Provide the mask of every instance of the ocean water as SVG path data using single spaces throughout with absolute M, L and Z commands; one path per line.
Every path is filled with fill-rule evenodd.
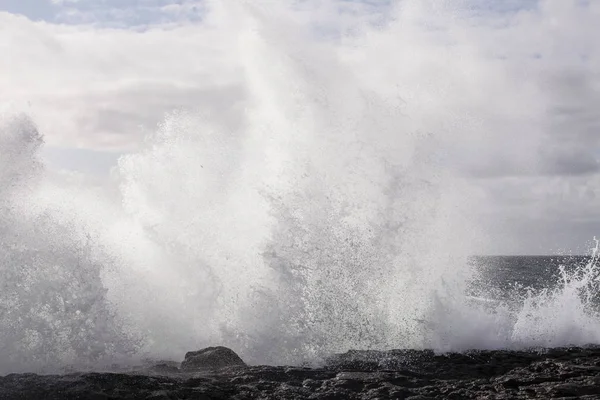
M 553 256 L 490 256 L 474 257 L 470 260 L 479 269 L 481 274 L 478 285 L 482 286 L 491 285 L 497 288 L 500 298 L 507 300 L 516 292 L 521 296 L 525 295 L 528 290 L 540 291 L 556 285 L 566 276 L 584 270 L 591 260 L 590 256 L 557 255 Z
M 241 95 L 233 104 L 212 110 L 179 110 L 171 112 L 138 149 L 120 158 L 105 186 L 47 168 L 40 154 L 44 136 L 31 116 L 10 110 L 0 115 L 0 372 L 59 370 L 63 368 L 97 368 L 114 363 L 135 363 L 144 358 L 181 360 L 186 351 L 213 345 L 229 346 L 249 363 L 292 364 L 317 361 L 331 353 L 355 349 L 426 348 L 445 351 L 600 343 L 600 319 L 596 311 L 598 266 L 594 251 L 584 259 L 532 258 L 472 258 L 487 228 L 472 210 L 483 201 L 467 176 L 447 160 L 457 148 L 497 150 L 503 135 L 491 129 L 498 120 L 542 129 L 544 98 L 533 97 L 526 116 L 518 107 L 479 109 L 484 99 L 465 96 L 488 80 L 520 93 L 521 79 L 498 70 L 485 54 L 439 44 L 420 24 L 421 2 L 408 2 L 386 26 L 370 21 L 342 43 L 305 33 L 285 21 L 289 14 L 226 4 L 212 23 L 234 27 L 232 47 Z M 464 66 L 480 72 L 475 80 L 465 79 Z M 436 8 L 440 22 L 458 20 Z M 472 108 L 480 111 L 473 116 L 462 112 Z

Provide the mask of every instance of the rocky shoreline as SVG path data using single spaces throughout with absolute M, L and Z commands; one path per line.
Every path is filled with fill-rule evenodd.
M 311 368 L 275 366 L 248 366 L 232 351 L 223 347 L 215 347 L 188 353 L 183 363 L 164 363 L 130 373 L 81 373 L 61 375 L 12 374 L 0 378 L 0 399 L 166 399 L 326 399 L 330 400 L 361 399 L 536 399 L 559 398 L 600 399 L 600 346 L 589 346 L 525 351 L 476 351 L 438 355 L 430 351 L 396 350 L 383 352 L 373 351 L 352 351 L 331 357 L 322 368 Z

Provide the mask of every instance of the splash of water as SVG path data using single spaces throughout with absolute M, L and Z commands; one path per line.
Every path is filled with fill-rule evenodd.
M 598 300 L 600 271 L 599 260 L 599 241 L 594 237 L 595 245 L 592 249 L 589 261 L 583 267 L 569 269 L 564 264 L 559 267 L 559 281 L 556 287 L 546 288 L 536 292 L 530 290 L 524 299 L 509 340 L 531 346 L 551 347 L 563 345 L 565 343 L 598 343 L 600 336 L 598 329 Z
M 470 187 L 455 172 L 444 169 L 439 157 L 448 138 L 462 138 L 439 117 L 429 118 L 439 110 L 413 109 L 415 118 L 408 118 L 397 95 L 364 71 L 345 64 L 341 55 L 299 36 L 294 30 L 255 11 L 235 9 L 241 28 L 238 49 L 246 96 L 234 107 L 241 122 L 234 127 L 222 125 L 211 113 L 184 111 L 172 112 L 140 152 L 123 156 L 114 175 L 120 192 L 119 202 L 81 183 L 59 181 L 47 174 L 36 153 L 42 139 L 29 118 L 4 117 L 0 135 L 1 162 L 0 223 L 1 250 L 0 335 L 1 370 L 28 370 L 51 366 L 97 364 L 124 355 L 179 358 L 187 350 L 220 343 L 232 347 L 251 363 L 293 363 L 352 348 L 433 348 L 441 351 L 474 348 L 523 347 L 600 341 L 598 318 L 589 305 L 597 282 L 597 246 L 587 267 L 571 273 L 564 269 L 558 286 L 531 294 L 513 304 L 473 302 L 466 294 L 475 271 L 466 259 L 479 231 L 468 216 Z
M 68 200 L 68 188 L 46 187 L 43 167 L 37 156 L 37 151 L 42 141 L 37 129 L 30 119 L 22 115 L 3 115 L 0 133 L 3 167 L 1 171 L 2 193 L 0 199 L 0 228 L 2 243 L 0 251 L 0 279 L 2 290 L 0 305 L 2 370 L 36 369 L 46 365 L 63 365 L 78 360 L 94 360 L 107 353 L 116 354 L 132 350 L 121 345 L 121 340 L 129 346 L 134 345 L 119 328 L 119 323 L 108 306 L 105 288 L 100 278 L 101 271 L 110 265 L 111 259 L 99 253 L 101 244 L 96 242 L 96 233 L 84 216 L 88 211 L 79 204 Z

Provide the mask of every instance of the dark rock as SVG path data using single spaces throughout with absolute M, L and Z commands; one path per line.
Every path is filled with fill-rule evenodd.
M 576 397 L 576 398 L 587 395 L 600 395 L 600 386 L 594 385 L 582 385 L 575 383 L 563 383 L 565 384 L 560 384 L 550 387 L 548 393 L 553 397 Z
M 160 364 L 154 365 L 148 369 L 150 370 L 148 371 L 153 372 L 159 374 L 172 374 L 177 373 L 181 370 L 176 366 L 171 363 L 162 363 Z
M 210 347 L 197 351 L 186 353 L 185 358 L 181 365 L 181 369 L 185 371 L 196 370 L 206 370 L 219 369 L 234 366 L 246 366 L 243 360 L 231 349 L 221 346 Z
M 169 362 L 148 366 L 126 373 L 94 373 L 42 376 L 31 374 L 13 374 L 0 378 L 0 399 L 212 399 L 290 399 L 340 400 L 395 399 L 421 400 L 430 399 L 528 399 L 565 398 L 600 399 L 600 351 L 597 347 L 556 349 L 517 352 L 513 351 L 481 351 L 458 354 L 435 354 L 429 351 L 422 352 L 398 350 L 386 352 L 355 351 L 331 357 L 325 367 L 315 368 L 260 366 L 248 366 L 231 350 L 220 347 L 188 353 L 181 369 Z

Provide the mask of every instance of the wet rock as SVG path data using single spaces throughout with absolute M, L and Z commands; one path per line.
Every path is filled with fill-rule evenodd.
M 594 385 L 587 385 L 576 383 L 565 383 L 554 385 L 549 387 L 548 394 L 552 397 L 570 397 L 579 398 L 586 395 L 593 395 L 600 396 L 600 386 Z
M 196 370 L 206 370 L 219 369 L 234 366 L 246 366 L 243 360 L 232 350 L 226 347 L 220 346 L 215 347 L 210 347 L 200 350 L 186 353 L 185 358 L 181 365 L 181 369 L 185 371 Z
M 167 362 L 148 368 L 128 373 L 94 373 L 42 376 L 31 374 L 13 374 L 0 378 L 0 399 L 167 399 L 287 399 L 342 400 L 405 399 L 411 400 L 440 399 L 542 399 L 557 398 L 600 399 L 600 350 L 596 347 L 583 348 L 568 348 L 522 352 L 500 351 L 482 351 L 457 354 L 435 354 L 429 351 L 351 352 L 332 357 L 326 366 L 319 368 L 260 366 L 246 366 L 234 352 L 225 348 L 211 348 L 186 354 L 185 367 L 180 369 Z
M 172 374 L 180 372 L 179 366 L 178 368 L 179 363 L 169 362 L 161 362 L 161 363 L 153 365 L 152 366 L 148 368 L 148 371 L 153 373 L 160 374 Z

